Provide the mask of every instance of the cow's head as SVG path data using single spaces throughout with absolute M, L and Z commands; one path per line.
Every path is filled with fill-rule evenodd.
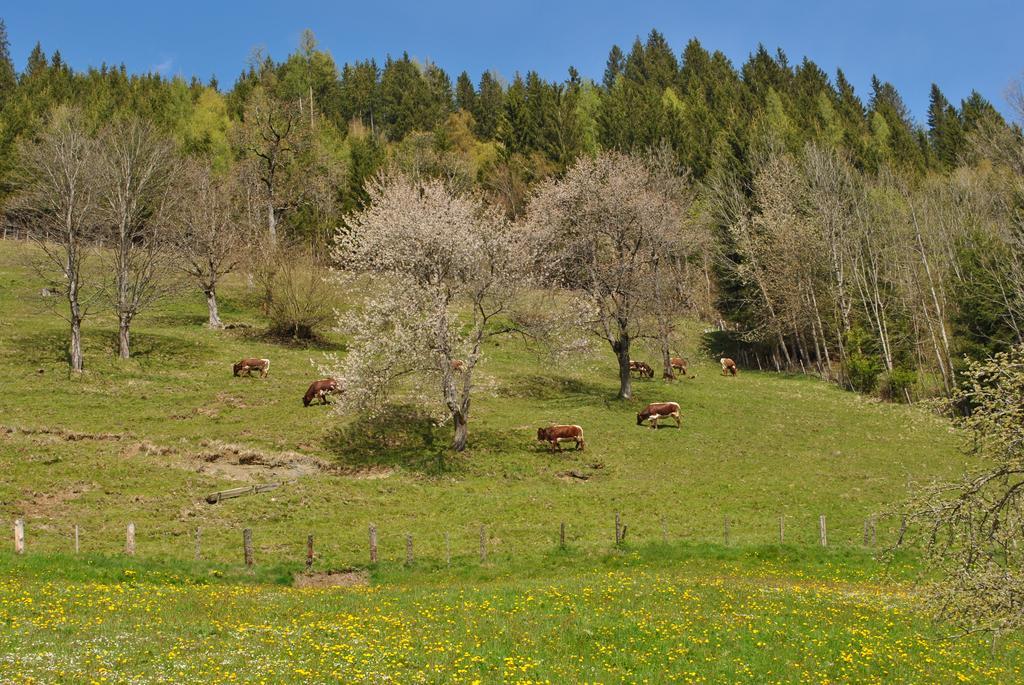
M 537 441 L 543 441 L 547 440 L 547 428 L 539 428 L 537 434 Z
M 233 365 L 233 374 L 234 376 L 238 376 L 243 366 L 243 362 L 238 362 L 234 364 Z
M 643 421 L 646 417 L 643 412 L 639 412 L 638 414 L 637 412 L 637 424 L 638 426 L 642 425 Z

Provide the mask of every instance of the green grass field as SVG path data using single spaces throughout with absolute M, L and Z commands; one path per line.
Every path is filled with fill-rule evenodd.
M 679 382 L 639 381 L 634 402 L 617 402 L 614 360 L 605 349 L 571 366 L 557 365 L 510 339 L 488 349 L 470 421 L 470 450 L 458 456 L 444 455 L 450 434 L 402 407 L 375 424 L 300 402 L 324 352 L 344 353 L 344 340 L 330 336 L 315 348 L 290 345 L 261 336 L 262 320 L 242 278 L 226 284 L 221 315 L 254 328 L 210 332 L 201 296 L 187 292 L 137 320 L 134 360 L 116 360 L 114 320 L 103 312 L 85 321 L 86 374 L 69 379 L 65 361 L 65 324 L 48 311 L 19 244 L 0 244 L 0 505 L 6 520 L 26 519 L 27 555 L 0 552 L 0 682 L 266 681 L 409 682 L 658 682 L 670 679 L 699 682 L 1015 681 L 1020 652 L 1014 639 L 991 651 L 975 639 L 958 641 L 914 611 L 912 557 L 895 575 L 861 547 L 864 520 L 901 498 L 912 480 L 956 475 L 967 466 L 956 435 L 943 421 L 919 408 L 875 403 L 816 380 L 743 370 L 738 378 L 722 378 L 710 359 L 695 364 L 696 378 Z M 303 565 L 307 533 L 316 539 L 316 570 L 367 568 L 367 526 L 378 528 L 381 561 L 356 588 L 298 589 L 287 586 Z M 587 451 L 552 455 L 535 440 L 536 428 L 551 421 L 580 423 L 587 434 Z M 676 400 L 683 406 L 683 428 L 637 428 L 635 411 L 653 400 Z M 215 490 L 261 482 L 283 482 L 279 490 L 209 505 L 202 498 Z M 269 379 L 232 378 L 230 364 L 244 355 L 272 358 Z M 254 530 L 256 566 L 252 576 L 242 569 L 241 530 Z M 127 522 L 137 524 L 137 557 L 123 557 Z M 613 550 L 614 513 L 629 527 L 624 549 Z M 878 523 L 879 546 L 891 540 L 897 522 L 883 518 Z M 684 352 L 700 360 L 701 335 L 694 327 Z M 821 514 L 827 519 L 829 550 L 816 549 Z M 413 537 L 415 564 L 403 567 L 407 534 Z M 487 562 L 478 560 L 480 525 L 486 526 Z M 566 523 L 568 550 L 558 551 L 558 528 Z M 80 528 L 81 556 L 72 555 L 73 526 Z M 785 517 L 786 546 L 778 547 L 779 516 Z M 194 561 L 196 528 L 201 529 L 201 561 Z M 590 476 L 584 481 L 559 475 L 571 470 Z M 447 535 L 453 562 L 445 566 Z

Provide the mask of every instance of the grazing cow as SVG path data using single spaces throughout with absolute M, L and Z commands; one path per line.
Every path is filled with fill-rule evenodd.
M 720 361 L 722 369 L 722 375 L 729 375 L 736 376 L 738 373 L 738 369 L 736 363 L 730 358 L 722 357 Z
M 303 398 L 303 404 L 307 407 L 316 399 L 320 400 L 322 404 L 329 404 L 328 396 L 340 391 L 340 385 L 335 379 L 322 379 L 313 382 L 309 387 Z
M 537 437 L 538 441 L 549 442 L 552 452 L 557 451 L 561 452 L 560 442 L 565 441 L 575 441 L 577 450 L 583 450 L 585 446 L 582 427 L 576 425 L 554 425 L 547 427 L 538 429 Z
M 465 363 L 463 360 L 455 359 L 450 362 L 451 371 L 463 373 L 465 372 Z
M 637 425 L 641 426 L 644 420 L 650 420 L 650 429 L 657 429 L 657 422 L 660 418 L 673 417 L 677 424 L 677 428 L 681 428 L 680 407 L 678 403 L 674 402 L 650 403 L 642 411 L 637 414 Z
M 687 375 L 688 366 L 688 362 L 685 358 L 677 357 L 670 357 L 670 368 L 674 371 L 678 370 L 684 377 Z
M 646 362 L 640 361 L 630 360 L 629 367 L 630 373 L 635 372 L 639 373 L 640 377 L 644 377 L 653 378 L 654 374 L 653 370 Z
M 269 371 L 270 359 L 247 358 L 241 360 L 233 365 L 233 376 L 239 376 L 243 373 L 250 377 L 253 370 L 259 371 L 261 378 L 266 378 Z

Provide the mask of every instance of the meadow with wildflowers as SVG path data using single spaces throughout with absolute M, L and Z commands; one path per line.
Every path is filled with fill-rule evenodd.
M 902 587 L 822 565 L 815 573 L 766 560 L 734 559 L 664 562 L 665 548 L 626 552 L 594 564 L 601 568 L 568 567 L 543 578 L 502 573 L 488 578 L 471 569 L 382 569 L 380 582 L 356 588 L 306 589 L 175 572 L 125 568 L 100 580 L 26 578 L 8 564 L 0 587 L 0 668 L 9 682 L 192 683 L 206 682 L 473 683 L 641 683 L 1018 682 L 1022 676 L 1018 645 L 991 652 L 988 641 L 977 637 L 954 639 L 915 613 L 912 596 Z

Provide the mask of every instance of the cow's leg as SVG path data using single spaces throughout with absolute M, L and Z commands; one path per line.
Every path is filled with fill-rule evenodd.
M 657 415 L 650 417 L 650 429 L 655 430 L 656 430 L 657 426 L 657 419 L 658 419 Z

